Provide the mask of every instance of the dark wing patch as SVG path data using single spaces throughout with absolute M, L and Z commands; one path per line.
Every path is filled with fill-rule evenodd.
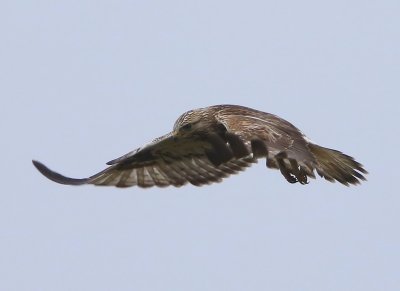
M 247 147 L 244 141 L 237 135 L 230 132 L 225 132 L 225 137 L 232 150 L 234 157 L 238 159 L 251 155 L 251 153 Z
M 268 157 L 268 150 L 265 142 L 260 139 L 256 138 L 258 139 L 252 139 L 251 142 L 251 147 L 254 158 L 257 158 Z
M 216 134 L 210 134 L 203 136 L 203 139 L 209 143 L 210 143 L 211 147 L 205 150 L 205 153 L 209 160 L 216 166 L 217 166 L 230 160 L 234 157 L 232 150 L 224 140 Z

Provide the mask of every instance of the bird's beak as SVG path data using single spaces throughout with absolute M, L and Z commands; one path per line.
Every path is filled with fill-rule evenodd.
M 182 139 L 187 137 L 187 134 L 186 133 L 181 131 L 176 130 L 172 132 L 172 137 L 174 141 L 179 140 L 177 139 Z

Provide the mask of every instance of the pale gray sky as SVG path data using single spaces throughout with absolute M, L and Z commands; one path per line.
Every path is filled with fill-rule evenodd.
M 388 1 L 86 1 L 7 1 L 1 5 L 0 78 L 2 151 L 0 210 L 0 290 L 36 291 L 91 290 L 358 290 L 400 290 L 400 192 L 397 185 L 399 180 L 400 68 L 400 1 Z M 188 109 L 222 103 L 238 104 L 277 114 L 292 122 L 319 144 L 341 150 L 362 162 L 369 171 L 368 181 L 361 186 L 349 188 L 317 179 L 306 186 L 288 184 L 278 171 L 267 170 L 262 163 L 220 184 L 198 188 L 193 186 L 161 189 L 77 187 L 59 185 L 44 178 L 32 167 L 31 158 L 38 159 L 61 173 L 76 177 L 85 177 L 103 169 L 105 163 L 170 130 L 176 118 Z

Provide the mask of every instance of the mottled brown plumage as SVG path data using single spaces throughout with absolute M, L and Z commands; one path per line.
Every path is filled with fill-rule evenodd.
M 220 182 L 223 178 L 243 170 L 255 163 L 258 159 L 265 158 L 267 167 L 279 170 L 289 183 L 295 183 L 308 184 L 308 178 L 315 178 L 314 170 L 322 177 L 331 182 L 337 181 L 345 185 L 357 184 L 366 178 L 362 175 L 367 173 L 363 166 L 350 157 L 338 151 L 319 146 L 311 142 L 303 133 L 290 123 L 274 115 L 242 106 L 230 105 L 217 105 L 186 112 L 179 117 L 175 124 L 172 132 L 154 140 L 150 143 L 108 163 L 109 167 L 102 171 L 88 178 L 80 179 L 69 178 L 52 171 L 39 162 L 33 161 L 36 168 L 49 179 L 61 184 L 74 185 L 90 184 L 99 185 L 110 185 L 120 187 L 128 187 L 132 186 L 147 187 L 155 186 L 164 187 L 171 185 L 178 187 L 188 183 L 198 186 L 215 182 Z

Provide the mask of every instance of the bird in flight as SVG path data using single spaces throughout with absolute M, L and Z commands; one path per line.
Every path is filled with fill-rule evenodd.
M 261 159 L 266 159 L 266 167 L 279 170 L 286 180 L 290 183 L 308 184 L 308 178 L 315 178 L 315 172 L 320 176 L 331 182 L 337 181 L 347 186 L 359 184 L 361 180 L 366 180 L 364 176 L 367 172 L 362 165 L 349 156 L 338 151 L 320 146 L 310 141 L 302 132 L 289 122 L 275 115 L 237 105 L 217 105 L 188 111 L 180 116 L 175 123 L 172 132 L 155 139 L 151 142 L 107 163 L 108 167 L 102 171 L 87 178 L 78 179 L 66 177 L 51 170 L 41 163 L 33 160 L 34 166 L 45 176 L 49 179 L 60 184 L 73 185 L 89 184 L 122 187 L 138 186 L 143 187 L 149 187 L 156 186 L 161 187 L 172 186 L 179 187 L 189 183 L 197 186 L 219 182 L 224 178 L 244 170 Z

